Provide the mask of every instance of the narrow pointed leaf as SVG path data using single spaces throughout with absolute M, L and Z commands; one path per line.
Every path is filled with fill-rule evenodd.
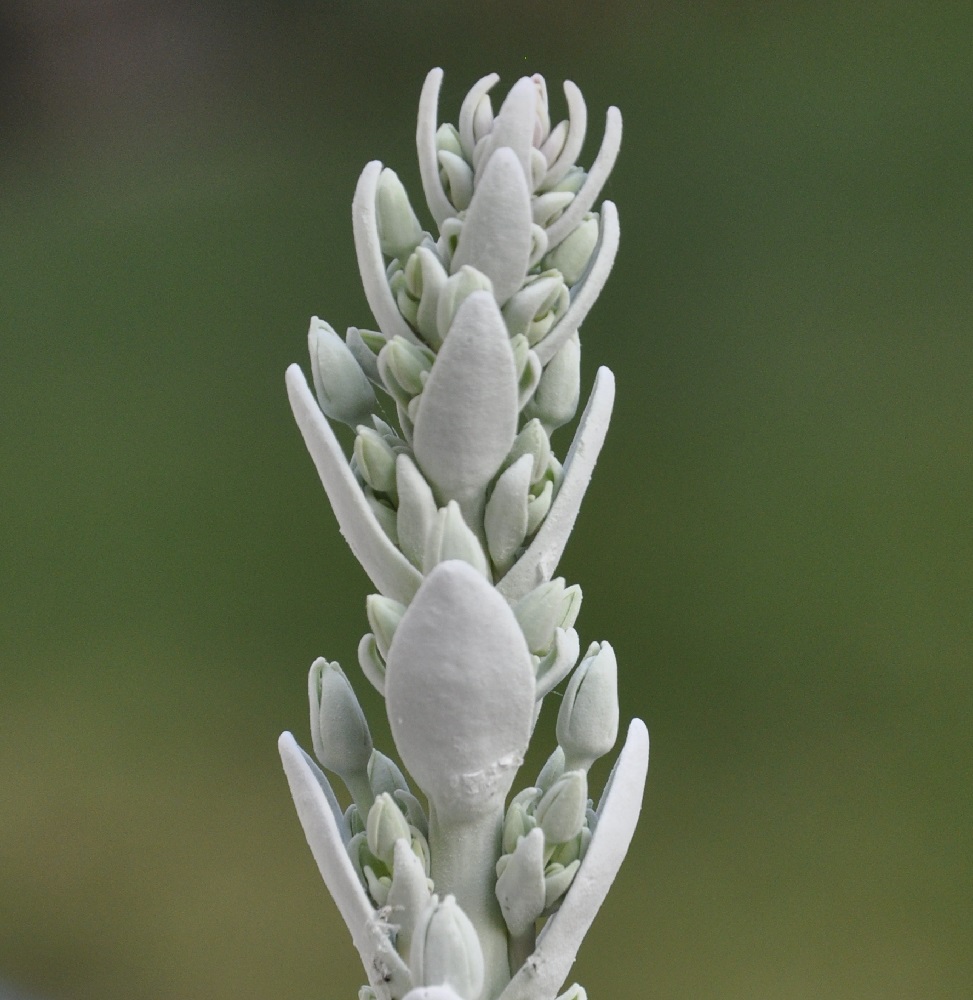
M 438 225 L 456 213 L 443 189 L 439 173 L 436 138 L 439 94 L 443 76 L 442 68 L 434 68 L 427 75 L 420 96 L 416 137 L 418 160 L 424 195 L 430 211 Z
M 357 185 L 352 207 L 353 221 L 353 232 L 358 264 L 368 304 L 381 331 L 388 339 L 398 334 L 413 343 L 418 343 L 417 337 L 399 310 L 388 283 L 379 237 L 376 206 L 377 189 L 382 170 L 381 161 L 372 161 L 364 168 Z
M 294 415 L 329 498 L 341 531 L 357 559 L 380 593 L 407 604 L 418 587 L 421 578 L 418 572 L 392 543 L 383 530 L 353 474 L 334 434 L 312 395 L 298 364 L 289 366 L 286 375 L 288 394 Z
M 409 971 L 382 928 L 353 867 L 342 839 L 333 792 L 329 797 L 327 781 L 311 760 L 300 748 L 290 733 L 285 732 L 279 739 L 280 753 L 292 795 L 310 848 L 324 880 L 351 934 L 373 987 L 400 997 L 412 986 Z
M 644 722 L 633 718 L 626 742 L 611 775 L 603 797 L 600 819 L 581 865 L 560 908 L 549 920 L 541 934 L 535 951 L 500 994 L 499 1000 L 554 1000 L 574 961 L 578 950 L 622 863 L 634 833 L 641 807 L 649 755 L 649 738 Z
M 581 189 L 577 193 L 573 201 L 560 217 L 547 228 L 548 244 L 549 251 L 555 247 L 579 224 L 586 212 L 590 210 L 600 193 L 613 167 L 620 148 L 622 129 L 621 115 L 618 109 L 612 105 L 607 111 L 605 132 L 601 146 Z
M 619 232 L 617 210 L 612 202 L 606 201 L 601 205 L 600 224 L 600 239 L 589 263 L 586 276 L 575 289 L 570 306 L 547 336 L 536 345 L 535 351 L 545 366 L 567 339 L 578 330 L 601 291 L 611 271 L 618 248 Z
M 571 532 L 608 429 L 614 397 L 614 377 L 609 369 L 603 367 L 598 370 L 592 392 L 565 461 L 561 485 L 547 515 L 527 549 L 496 586 L 509 601 L 517 600 L 542 583 L 552 578 Z

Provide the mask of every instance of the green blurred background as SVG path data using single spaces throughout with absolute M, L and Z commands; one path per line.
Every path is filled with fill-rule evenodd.
M 425 71 L 445 67 L 441 118 L 455 121 L 461 97 L 481 74 L 545 73 L 559 117 L 563 77 L 579 83 L 590 106 L 589 163 L 610 102 L 626 116 L 622 156 L 606 192 L 620 207 L 623 243 L 613 276 L 583 332 L 586 387 L 601 363 L 619 376 L 615 422 L 561 570 L 584 587 L 581 639 L 609 638 L 619 654 L 624 715 L 645 717 L 654 739 L 647 798 L 635 846 L 574 970 L 595 999 L 970 1000 L 973 985 L 973 5 L 918 2 L 472 3 L 5 0 L 0 14 L 0 977 L 50 1000 L 354 997 L 362 978 L 351 943 L 317 875 L 289 799 L 274 740 L 287 727 L 307 743 L 305 669 L 319 653 L 344 662 L 375 721 L 383 710 L 354 665 L 369 584 L 341 540 L 285 402 L 283 368 L 304 356 L 308 315 L 370 326 L 355 267 L 349 208 L 359 169 L 372 157 L 393 165 L 419 199 L 413 120 Z M 535 766 L 553 743 L 551 706 L 542 723 Z

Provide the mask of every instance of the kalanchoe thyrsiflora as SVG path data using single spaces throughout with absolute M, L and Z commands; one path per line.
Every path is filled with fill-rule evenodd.
M 346 539 L 374 585 L 357 659 L 366 678 L 385 699 L 394 746 L 425 807 L 398 766 L 375 747 L 351 683 L 336 663 L 316 659 L 309 678 L 312 742 L 321 765 L 341 779 L 352 801 L 344 813 L 327 777 L 285 732 L 279 748 L 312 853 L 361 954 L 369 982 L 360 995 L 378 1000 L 554 1000 L 626 852 L 638 816 L 648 757 L 647 732 L 636 718 L 596 809 L 589 796 L 588 770 L 616 741 L 619 715 L 614 652 L 608 643 L 593 643 L 578 666 L 581 589 L 554 576 L 607 430 L 615 386 L 610 370 L 600 369 L 567 454 L 553 448 L 552 433 L 574 418 L 580 400 L 580 326 L 605 283 L 618 245 L 618 219 L 611 201 L 594 206 L 620 146 L 621 119 L 610 107 L 600 150 L 588 170 L 577 164 L 588 117 L 579 89 L 565 82 L 568 118 L 552 126 L 543 77 L 523 77 L 494 109 L 495 74 L 483 78 L 468 92 L 455 125 L 437 120 L 441 70 L 430 72 L 421 94 L 416 144 L 428 218 L 416 213 L 397 174 L 374 161 L 362 172 L 352 206 L 358 265 L 377 330 L 350 328 L 344 339 L 315 317 L 309 335 L 314 394 L 296 364 L 286 372 L 291 405 Z M 534 783 L 510 796 L 545 696 L 570 674 L 557 722 L 558 744 Z M 356 428 L 352 456 L 345 457 L 328 419 Z M 563 1000 L 584 1000 L 584 990 L 573 985 Z

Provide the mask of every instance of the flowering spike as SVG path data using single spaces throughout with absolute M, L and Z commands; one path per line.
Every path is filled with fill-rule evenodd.
M 280 740 L 281 758 L 312 853 L 361 954 L 369 979 L 359 1000 L 587 1000 L 578 985 L 557 996 L 583 937 L 618 870 L 634 830 L 648 756 L 646 728 L 636 719 L 596 809 L 588 798 L 587 768 L 613 744 L 618 726 L 616 667 L 611 645 L 595 643 L 578 668 L 580 588 L 555 575 L 606 433 L 615 392 L 612 374 L 601 368 L 563 464 L 552 448 L 551 433 L 574 417 L 580 397 L 580 328 L 605 283 L 618 247 L 618 217 L 610 201 L 594 206 L 619 149 L 622 118 L 610 107 L 600 150 L 588 173 L 577 161 L 585 140 L 587 109 L 578 87 L 566 81 L 567 120 L 551 125 L 546 82 L 539 74 L 517 80 L 494 114 L 495 73 L 482 78 L 467 94 L 455 125 L 438 121 L 442 71 L 434 69 L 423 84 L 415 136 L 422 187 L 437 233 L 425 232 L 396 173 L 374 160 L 361 173 L 352 203 L 355 249 L 374 330 L 350 327 L 343 343 L 327 323 L 314 319 L 309 337 L 316 401 L 296 365 L 286 373 L 290 402 L 343 534 L 377 590 L 365 601 L 369 628 L 357 647 L 360 669 L 385 699 L 392 739 L 409 776 L 373 745 L 361 707 L 338 665 L 317 660 L 309 676 L 312 740 L 317 757 L 347 783 L 354 802 L 343 816 L 326 777 L 286 733 Z M 558 745 L 533 785 L 508 797 L 545 698 L 574 669 L 557 716 Z M 329 418 L 357 428 L 350 460 L 337 442 Z M 409 781 L 426 795 L 426 810 L 412 792 Z

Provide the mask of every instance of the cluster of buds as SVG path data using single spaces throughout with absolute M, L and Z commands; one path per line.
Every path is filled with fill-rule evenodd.
M 315 317 L 309 332 L 313 395 L 297 365 L 286 373 L 291 404 L 344 536 L 377 590 L 365 602 L 369 628 L 357 650 L 362 673 L 384 698 L 395 748 L 424 805 L 397 764 L 377 750 L 350 682 L 337 663 L 315 660 L 309 676 L 312 744 L 319 764 L 342 781 L 352 802 L 343 811 L 327 777 L 286 732 L 281 738 L 281 755 L 312 852 L 363 959 L 369 982 L 362 997 L 381 1000 L 554 1000 L 627 849 L 640 807 L 649 749 L 644 725 L 636 719 L 597 807 L 588 794 L 588 769 L 616 743 L 619 714 L 614 653 L 608 643 L 593 643 L 579 664 L 580 588 L 554 576 L 607 430 L 615 388 L 611 373 L 602 367 L 563 463 L 555 456 L 550 435 L 577 415 L 581 387 L 579 327 L 605 283 L 618 246 L 618 217 L 610 201 L 593 210 L 621 143 L 621 116 L 611 107 L 601 148 L 588 171 L 576 164 L 586 132 L 586 106 L 576 86 L 564 83 L 569 117 L 552 127 L 543 77 L 521 78 L 494 114 L 490 93 L 498 77 L 480 79 L 462 103 L 457 126 L 437 123 L 441 70 L 429 73 L 420 100 L 417 143 L 423 190 L 436 233 L 424 230 L 396 173 L 374 161 L 362 173 L 352 206 L 358 265 L 377 330 L 350 328 L 344 337 Z M 546 695 L 570 674 L 557 722 L 557 747 L 534 784 L 507 800 Z M 352 456 L 346 459 L 328 420 L 355 428 Z

